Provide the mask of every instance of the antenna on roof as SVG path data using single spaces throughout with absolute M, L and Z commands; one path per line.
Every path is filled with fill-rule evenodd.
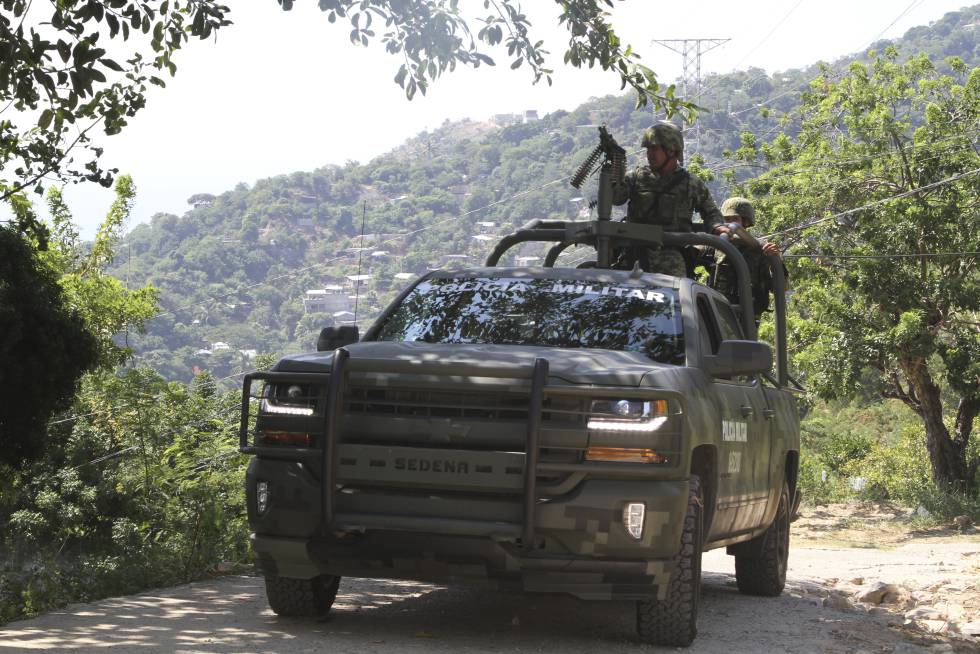
M 362 203 L 362 216 L 358 254 L 358 262 L 357 273 L 355 279 L 355 295 L 354 318 L 354 325 L 357 326 L 357 321 L 359 297 L 359 291 L 361 280 L 361 268 L 364 245 L 364 235 L 366 215 L 366 199 Z

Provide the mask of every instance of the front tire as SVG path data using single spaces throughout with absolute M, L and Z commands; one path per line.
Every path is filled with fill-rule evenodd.
M 768 529 L 760 536 L 746 544 L 747 553 L 735 555 L 736 580 L 738 589 L 743 594 L 772 597 L 780 595 L 784 589 L 788 564 L 790 522 L 789 509 L 789 490 L 784 482 L 776 515 Z
M 697 636 L 697 617 L 700 594 L 701 572 L 701 559 L 703 543 L 703 499 L 699 477 L 692 474 L 689 487 L 689 500 L 685 516 L 680 549 L 677 557 L 676 568 L 669 581 L 666 600 L 642 600 L 637 602 L 637 631 L 641 641 L 662 646 L 688 647 Z
M 293 617 L 322 618 L 327 615 L 334 602 L 339 586 L 340 577 L 332 575 L 321 575 L 310 579 L 302 579 L 282 577 L 265 577 L 265 581 L 268 603 L 273 612 L 282 617 Z

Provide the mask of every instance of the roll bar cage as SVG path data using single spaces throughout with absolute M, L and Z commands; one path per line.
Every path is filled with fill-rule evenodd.
M 757 340 L 757 330 L 755 325 L 749 269 L 740 251 L 729 241 L 714 235 L 695 232 L 687 233 L 665 232 L 660 226 L 609 220 L 600 214 L 600 219 L 592 221 L 555 221 L 535 220 L 501 239 L 484 262 L 487 267 L 495 267 L 506 252 L 514 246 L 528 242 L 555 242 L 549 250 L 544 261 L 544 267 L 553 267 L 561 253 L 573 244 L 596 247 L 597 257 L 596 268 L 610 269 L 613 250 L 624 247 L 678 248 L 699 245 L 710 247 L 725 253 L 734 266 L 740 301 L 737 307 L 745 334 L 753 340 Z M 775 311 L 777 382 L 780 387 L 787 386 L 790 380 L 787 366 L 785 280 L 781 263 L 775 255 L 765 255 L 772 272 Z

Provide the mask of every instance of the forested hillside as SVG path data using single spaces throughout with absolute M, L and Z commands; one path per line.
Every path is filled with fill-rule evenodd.
M 572 111 L 558 111 L 535 120 L 508 125 L 474 113 L 474 120 L 450 123 L 416 137 L 373 161 L 295 172 L 235 188 L 219 195 L 198 194 L 188 198 L 189 210 L 183 215 L 159 214 L 131 231 L 119 249 L 113 273 L 132 287 L 149 283 L 159 290 L 162 314 L 150 321 L 147 335 L 128 337 L 140 361 L 171 379 L 188 380 L 199 370 L 210 369 L 219 377 L 254 368 L 254 356 L 312 349 L 320 327 L 356 318 L 362 329 L 407 281 L 431 267 L 481 263 L 496 236 L 535 218 L 560 219 L 587 217 L 595 186 L 589 184 L 580 195 L 566 180 L 597 142 L 596 125 L 604 123 L 629 151 L 637 153 L 640 132 L 654 120 L 648 109 L 635 110 L 633 96 L 593 99 Z M 725 156 L 742 145 L 741 134 L 748 131 L 764 139 L 781 131 L 794 133 L 796 106 L 819 67 L 768 74 L 757 69 L 706 78 L 698 156 L 688 151 L 688 165 L 708 179 L 718 204 L 728 195 L 730 182 L 759 174 L 758 167 L 738 165 Z M 979 6 L 948 14 L 931 26 L 914 28 L 895 43 L 905 57 L 923 51 L 941 67 L 943 56 L 958 55 L 971 67 L 977 65 Z M 323 289 L 330 298 L 315 297 L 304 307 L 307 290 Z M 833 71 L 843 71 L 851 57 L 832 64 Z M 521 255 L 540 255 L 539 249 L 527 248 Z

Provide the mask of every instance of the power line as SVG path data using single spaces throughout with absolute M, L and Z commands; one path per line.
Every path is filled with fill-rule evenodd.
M 69 470 L 76 470 L 83 467 L 100 463 L 120 456 L 136 449 L 136 445 L 133 445 L 105 455 L 88 462 L 83 463 L 66 469 Z
M 872 39 L 872 43 L 878 41 L 882 36 L 889 29 L 903 17 L 917 6 L 923 4 L 926 0 L 913 0 L 905 9 Z
M 794 12 L 801 5 L 804 0 L 799 0 L 770 30 L 747 54 L 732 67 L 734 69 L 740 65 L 760 48 Z
M 890 259 L 913 258 L 945 258 L 949 257 L 958 258 L 971 258 L 980 256 L 980 251 L 969 251 L 965 252 L 925 253 L 895 253 L 871 255 L 858 255 L 824 254 L 813 253 L 803 254 L 783 254 L 782 258 L 793 258 L 800 259 L 804 258 L 821 259 Z
M 803 2 L 803 0 L 799 0 L 774 26 L 747 54 L 732 67 L 733 70 L 740 65 L 770 38 L 775 32 Z M 719 79 L 714 84 L 710 85 L 702 91 L 702 94 L 706 94 L 720 84 L 721 80 L 719 75 Z M 758 79 L 769 76 L 767 72 L 765 75 L 759 76 L 753 79 L 751 83 Z
M 796 89 L 791 89 L 779 94 L 753 106 L 736 112 L 731 112 L 729 115 L 733 117 L 762 107 L 778 99 L 794 93 L 799 93 L 803 90 L 800 87 L 806 88 L 809 84 L 824 75 L 824 72 L 814 77 L 799 84 Z M 921 5 L 925 0 L 912 0 L 914 1 L 872 39 L 872 44 L 880 39 L 883 34 L 910 11 L 914 9 L 917 5 Z M 742 85 L 747 86 L 764 77 L 769 77 L 768 72 L 763 75 L 759 75 Z M 721 81 L 720 78 L 715 84 L 708 87 L 704 92 L 705 93 L 715 88 Z M 831 78 L 841 76 L 841 72 L 829 74 Z M 791 13 L 800 5 L 801 0 L 788 12 Z M 779 24 L 785 21 L 789 14 L 786 14 Z M 742 62 L 740 61 L 735 68 Z
M 882 159 L 886 157 L 896 157 L 902 154 L 897 151 L 871 153 L 854 158 L 835 161 L 803 168 L 793 168 L 777 172 L 772 172 L 773 168 L 760 174 L 765 176 L 762 181 L 767 181 L 784 177 L 789 177 L 806 173 L 838 168 L 844 165 Z M 944 157 L 948 154 L 972 149 L 976 147 L 972 143 L 933 151 L 927 156 L 918 157 L 917 162 L 929 161 Z M 913 145 L 902 151 L 907 154 L 912 154 L 917 150 L 925 149 L 937 144 L 960 139 L 974 131 L 917 146 Z M 753 164 L 741 162 L 729 162 L 731 163 L 709 169 L 716 173 L 737 168 L 753 167 Z M 851 184 L 855 180 L 843 180 L 840 185 L 845 186 Z
M 966 177 L 972 176 L 980 172 L 980 167 L 924 186 L 891 196 L 857 207 L 828 216 L 806 222 L 806 223 L 768 234 L 764 238 L 781 235 L 798 231 L 832 220 L 850 215 L 894 200 L 913 195 L 945 185 Z
M 47 425 L 49 427 L 55 425 L 74 421 L 86 417 L 103 414 L 112 415 L 114 411 L 133 406 L 135 401 L 132 401 L 111 407 L 107 409 L 101 409 L 83 414 L 76 414 L 60 419 L 53 421 L 49 421 Z M 258 368 L 244 372 L 236 373 L 212 380 L 215 384 L 246 374 L 259 371 Z M 142 394 L 138 399 L 143 400 L 154 398 L 157 395 L 149 394 Z

